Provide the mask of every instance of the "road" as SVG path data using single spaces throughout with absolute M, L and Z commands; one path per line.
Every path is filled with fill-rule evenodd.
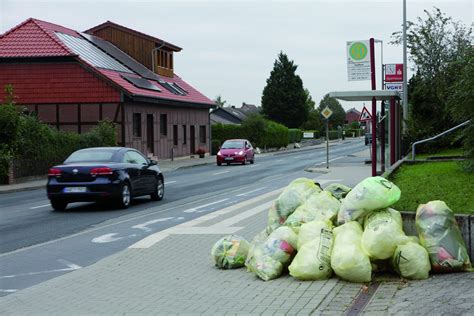
M 299 177 L 314 178 L 324 184 L 324 174 L 311 173 L 304 171 L 306 167 L 324 166 L 326 161 L 325 148 L 293 151 L 264 156 L 257 156 L 255 165 L 237 165 L 225 166 L 207 165 L 180 169 L 165 173 L 166 190 L 164 200 L 155 203 L 145 197 L 134 200 L 132 206 L 126 210 L 117 210 L 92 203 L 79 203 L 70 205 L 65 212 L 54 212 L 46 198 L 44 189 L 6 194 L 0 194 L 0 236 L 0 296 L 9 294 L 65 273 L 85 267 L 126 248 L 149 235 L 178 224 L 198 217 L 245 201 L 249 199 L 286 186 L 292 180 Z M 332 144 L 330 150 L 330 163 L 343 162 L 349 156 L 366 148 L 361 138 Z

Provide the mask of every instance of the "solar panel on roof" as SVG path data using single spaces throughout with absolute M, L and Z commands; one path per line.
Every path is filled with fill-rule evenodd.
M 147 80 L 143 78 L 137 78 L 129 76 L 121 75 L 122 79 L 123 78 L 134 85 L 135 86 L 143 89 L 161 92 L 161 90 L 158 86 L 154 85 Z
M 162 81 L 163 80 L 159 81 L 160 85 L 162 86 L 170 92 L 176 95 L 182 95 L 184 96 L 188 94 L 186 93 L 181 91 L 176 87 L 172 84 L 168 82 Z
M 85 39 L 76 37 L 62 33 L 56 31 L 56 34 L 61 41 L 70 49 L 79 56 L 86 61 L 99 68 L 103 68 L 116 71 L 130 73 L 134 73 L 127 68 L 118 61 L 106 53 L 92 43 Z
M 187 95 L 188 93 L 189 92 L 176 83 L 171 84 L 177 89 L 182 92 L 183 95 Z
M 152 80 L 160 81 L 160 77 L 147 68 L 124 52 L 111 43 L 98 37 L 90 35 L 85 33 L 80 34 L 89 41 L 96 45 L 110 55 L 143 77 Z

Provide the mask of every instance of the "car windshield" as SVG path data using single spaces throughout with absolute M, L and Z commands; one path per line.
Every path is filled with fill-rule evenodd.
M 101 150 L 97 149 L 99 150 L 85 150 L 77 151 L 72 154 L 66 159 L 65 163 L 90 162 L 107 162 L 112 161 L 113 154 L 117 151 L 109 150 Z
M 221 148 L 224 149 L 239 149 L 244 147 L 244 142 L 240 141 L 225 141 Z

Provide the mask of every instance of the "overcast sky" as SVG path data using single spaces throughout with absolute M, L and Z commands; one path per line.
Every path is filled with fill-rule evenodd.
M 211 99 L 219 95 L 231 105 L 241 106 L 242 102 L 260 105 L 261 94 L 278 53 L 283 50 L 298 66 L 297 73 L 317 104 L 327 92 L 342 90 L 370 90 L 370 81 L 347 82 L 346 41 L 374 38 L 383 40 L 383 63 L 402 63 L 402 48 L 389 45 L 390 35 L 402 27 L 402 0 L 394 1 L 379 0 L 375 1 L 335 0 L 329 1 L 224 1 L 123 1 L 118 0 L 44 1 L 0 0 L 0 34 L 28 18 L 33 17 L 77 30 L 82 31 L 108 20 L 165 40 L 183 48 L 180 53 L 175 54 L 175 72 Z M 425 16 L 422 10 L 437 6 L 448 15 L 470 27 L 474 17 L 472 0 L 431 1 L 407 0 L 407 20 L 413 20 L 418 16 Z M 346 109 L 351 107 L 362 108 L 362 103 L 342 103 Z M 376 49 L 377 64 L 380 65 L 380 44 Z M 377 73 L 378 89 L 380 82 L 380 69 Z

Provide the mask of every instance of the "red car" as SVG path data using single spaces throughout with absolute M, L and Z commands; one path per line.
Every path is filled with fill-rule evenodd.
M 244 139 L 232 139 L 230 140 L 226 140 L 222 145 L 217 155 L 217 164 L 219 167 L 222 163 L 226 163 L 228 165 L 232 163 L 240 163 L 244 165 L 248 162 L 252 164 L 254 163 L 255 157 L 254 149 L 249 141 Z

